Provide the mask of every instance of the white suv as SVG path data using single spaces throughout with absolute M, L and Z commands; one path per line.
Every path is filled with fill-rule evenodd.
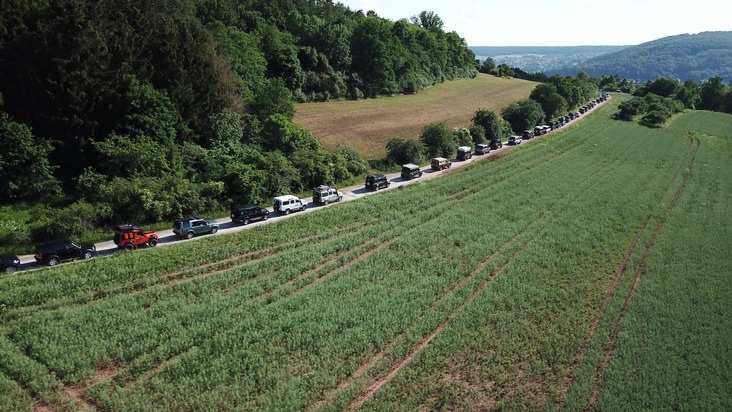
M 295 196 L 291 195 L 285 195 L 285 196 L 274 197 L 274 203 L 273 207 L 274 211 L 277 211 L 288 215 L 291 211 L 302 211 L 306 210 L 306 204 L 299 198 Z

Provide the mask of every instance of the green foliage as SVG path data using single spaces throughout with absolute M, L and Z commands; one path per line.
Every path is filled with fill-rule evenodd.
M 701 83 L 700 92 L 699 90 L 701 101 L 698 107 L 701 109 L 716 111 L 722 110 L 725 96 L 730 94 L 730 87 L 723 83 L 722 77 L 713 77 Z
M 725 410 L 732 402 L 729 374 L 730 288 L 726 287 L 731 264 L 725 246 L 730 243 L 730 116 L 717 113 L 687 112 L 666 129 L 652 130 L 594 115 L 562 133 L 548 135 L 540 142 L 414 185 L 234 233 L 0 278 L 0 351 L 2 402 L 10 410 L 35 408 L 38 403 L 61 410 L 80 408 L 65 401 L 69 386 L 82 388 L 84 399 L 99 409 L 176 410 L 343 410 L 366 395 L 368 410 L 473 410 L 477 408 L 512 410 L 627 410 Z M 372 383 L 384 384 L 374 395 L 367 392 Z M 598 389 L 594 408 L 589 404 L 594 387 Z M 491 230 L 475 222 L 491 222 Z
M 280 78 L 273 78 L 256 85 L 252 100 L 248 105 L 248 111 L 262 121 L 273 115 L 281 115 L 291 119 L 294 115 L 294 107 L 290 91 L 287 88 L 284 81 Z
M 471 134 L 469 128 L 454 128 L 452 131 L 454 135 L 454 138 L 458 146 L 468 146 L 473 147 L 473 138 Z
M 683 34 L 666 37 L 630 47 L 611 53 L 605 53 L 587 60 L 579 66 L 592 77 L 612 73 L 624 79 L 637 79 L 641 81 L 653 81 L 661 76 L 670 79 L 693 80 L 699 82 L 714 77 L 722 77 L 726 83 L 732 81 L 732 31 L 712 31 L 693 34 Z M 570 75 L 577 71 L 576 66 L 565 70 L 556 70 L 561 75 Z
M 501 124 L 499 120 L 500 118 L 494 112 L 483 109 L 478 109 L 472 119 L 472 124 L 483 128 L 485 139 L 489 141 L 501 139 L 504 135 Z
M 481 126 L 474 124 L 470 124 L 469 131 L 474 145 L 485 143 L 487 143 L 485 132 L 485 129 Z
M 420 141 L 425 145 L 428 157 L 445 157 L 450 158 L 455 154 L 457 145 L 455 138 L 455 136 L 447 126 L 443 122 L 438 122 L 427 125 L 424 127 L 420 136 Z
M 618 111 L 615 116 L 617 119 L 629 121 L 634 119 L 637 115 L 642 115 L 639 123 L 648 127 L 658 127 L 675 114 L 683 111 L 685 106 L 679 101 L 671 98 L 658 96 L 652 93 L 649 93 L 644 96 L 636 96 L 619 104 Z
M 356 12 L 339 3 L 304 1 L 291 2 L 186 0 L 89 2 L 65 0 L 48 2 L 7 2 L 0 17 L 0 95 L 3 101 L 2 138 L 15 143 L 0 162 L 0 192 L 3 202 L 38 199 L 45 194 L 62 209 L 78 201 L 100 211 L 91 221 L 103 224 L 122 219 L 141 224 L 194 210 L 200 212 L 221 210 L 232 198 L 257 204 L 273 195 L 303 190 L 314 184 L 341 182 L 366 173 L 367 165 L 351 151 L 324 152 L 313 135 L 293 124 L 294 103 L 416 92 L 449 79 L 475 77 L 474 55 L 456 32 L 444 33 L 440 17 L 431 12 L 421 12 L 419 24 L 385 19 L 371 13 Z M 86 232 L 84 224 L 72 233 Z
M 480 74 L 481 73 L 492 74 L 496 75 L 497 73 L 497 67 L 494 60 L 488 56 L 481 65 L 479 69 Z
M 58 182 L 53 176 L 54 167 L 50 165 L 48 156 L 52 153 L 51 143 L 46 139 L 35 136 L 30 128 L 23 124 L 12 121 L 8 114 L 0 112 L 0 139 L 3 152 L 0 158 L 0 204 L 5 204 L 25 199 L 37 199 L 58 194 L 60 188 Z
M 320 148 L 320 144 L 312 135 L 309 131 L 295 124 L 292 120 L 281 114 L 276 114 L 267 118 L 263 125 L 262 135 L 263 137 L 262 145 L 265 150 L 281 150 L 283 153 L 288 154 L 298 151 L 316 151 Z
M 512 104 L 502 110 L 501 115 L 503 119 L 510 123 L 512 130 L 517 131 L 521 131 L 529 129 L 533 129 L 534 126 L 540 124 L 545 116 L 540 104 L 530 99 L 526 99 Z
M 393 164 L 399 165 L 409 163 L 420 164 L 427 160 L 426 156 L 427 150 L 425 144 L 421 141 L 411 139 L 393 138 L 387 144 L 387 160 Z
M 565 114 L 568 109 L 567 101 L 562 96 L 557 93 L 557 89 L 555 85 L 550 83 L 543 83 L 536 86 L 536 87 L 531 93 L 529 97 L 540 104 L 545 116 L 544 121 L 549 121 Z

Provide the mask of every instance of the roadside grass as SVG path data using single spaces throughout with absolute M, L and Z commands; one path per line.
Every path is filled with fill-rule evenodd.
M 537 83 L 518 79 L 506 79 L 480 73 L 475 79 L 459 79 L 434 86 L 414 94 L 353 101 L 340 101 L 296 104 L 295 122 L 306 128 L 329 150 L 349 148 L 354 150 L 367 160 L 377 160 L 385 157 L 387 142 L 394 137 L 417 139 L 426 125 L 436 122 L 443 122 L 449 127 L 468 127 L 477 110 L 483 108 L 497 113 L 515 101 L 527 98 Z
M 730 230 L 730 135 L 722 131 L 729 115 L 689 112 L 663 129 L 647 129 L 632 123 L 609 120 L 619 101 L 612 100 L 581 123 L 440 177 L 240 232 L 0 278 L 0 404 L 16 409 L 191 410 L 491 410 L 586 409 L 591 392 L 599 387 L 594 409 L 727 409 L 731 401 L 728 338 L 730 311 L 728 290 Z M 639 284 L 633 287 L 638 267 L 643 269 Z M 627 269 L 617 276 L 627 253 Z M 609 353 L 607 369 L 598 367 Z

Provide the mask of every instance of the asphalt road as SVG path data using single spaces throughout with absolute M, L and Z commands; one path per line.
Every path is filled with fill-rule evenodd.
M 472 159 L 464 160 L 451 159 L 452 164 L 451 168 L 440 171 L 434 170 L 428 166 L 421 169 L 423 173 L 422 177 L 410 180 L 401 178 L 400 173 L 386 174 L 391 183 L 389 188 L 372 191 L 361 185 L 356 185 L 339 189 L 343 196 L 342 202 L 352 201 L 376 193 L 421 181 L 434 178 L 448 174 L 452 171 L 495 155 L 496 153 L 505 151 L 517 146 L 509 146 L 505 141 L 502 148 L 494 150 L 485 155 L 473 155 Z M 289 215 L 273 212 L 272 206 L 267 209 L 271 212 L 269 220 L 250 223 L 246 226 L 231 222 L 230 218 L 224 218 L 216 219 L 219 224 L 219 231 L 215 234 L 210 234 L 197 236 L 192 239 L 182 239 L 173 233 L 173 228 L 156 232 L 159 236 L 158 247 L 180 242 L 192 242 L 205 237 L 237 232 L 243 230 L 294 216 L 303 213 L 310 213 L 326 207 L 331 207 L 333 203 L 327 206 L 313 202 L 312 197 L 302 199 L 307 205 L 307 210 L 300 212 L 293 212 Z M 116 253 L 124 253 L 110 240 L 96 244 L 98 256 L 106 256 Z M 15 274 L 19 274 L 25 270 L 36 269 L 42 266 L 35 261 L 33 255 L 19 256 L 21 263 L 20 270 Z M 606 102 L 602 102 L 569 123 L 569 125 L 576 122 Z M 529 140 L 524 140 L 522 144 L 529 144 L 533 141 L 543 138 L 546 134 Z

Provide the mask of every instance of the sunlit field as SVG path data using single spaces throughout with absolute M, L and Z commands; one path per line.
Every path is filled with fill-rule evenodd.
M 395 137 L 417 139 L 426 125 L 436 122 L 443 122 L 449 127 L 468 127 L 477 110 L 483 108 L 497 113 L 517 100 L 526 99 L 538 83 L 519 79 L 501 78 L 481 73 L 477 78 L 451 81 L 428 88 L 415 94 L 374 99 L 297 104 L 295 121 L 309 130 L 327 149 L 350 148 L 355 150 L 366 159 L 379 159 L 385 157 L 387 141 Z
M 398 411 L 463 410 L 732 410 L 732 294 L 730 290 L 732 230 L 732 115 L 690 111 L 661 130 L 610 119 L 621 97 L 615 97 L 579 123 L 439 177 L 239 232 L 0 278 L 0 410 L 209 410 L 326 411 L 349 410 Z

